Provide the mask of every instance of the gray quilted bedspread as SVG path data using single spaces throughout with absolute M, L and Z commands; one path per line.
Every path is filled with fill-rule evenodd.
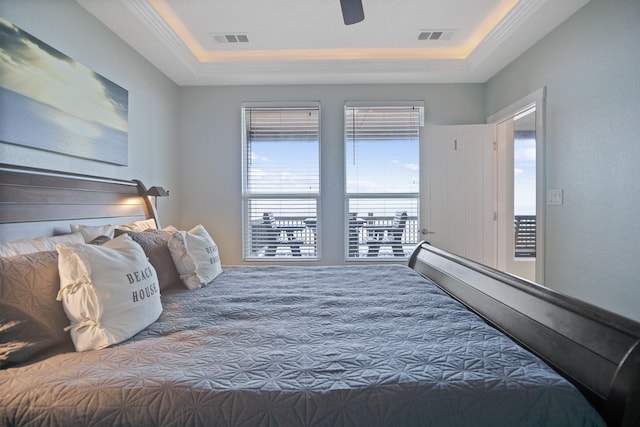
M 176 287 L 163 293 L 164 312 L 158 321 L 128 341 L 110 348 L 84 353 L 66 352 L 29 365 L 0 370 L 0 425 L 82 426 L 86 425 L 125 426 L 161 425 L 166 426 L 572 426 L 602 425 L 602 420 L 573 386 L 538 359 L 495 330 L 408 267 L 394 265 L 333 267 L 229 267 L 208 287 L 192 291 Z

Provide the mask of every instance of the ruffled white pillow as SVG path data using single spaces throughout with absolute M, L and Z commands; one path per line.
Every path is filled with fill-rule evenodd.
M 107 225 L 95 226 L 79 224 L 71 224 L 70 227 L 72 233 L 80 233 L 83 237 L 85 242 L 88 243 L 100 236 L 106 236 L 110 239 L 113 238 L 114 234 L 115 227 L 112 225 Z
M 182 281 L 188 289 L 197 289 L 209 283 L 222 272 L 222 268 L 217 246 L 206 230 L 202 225 L 198 225 L 189 231 L 177 231 L 169 238 L 168 245 L 174 263 Z
M 58 244 L 58 266 L 60 277 L 60 290 L 57 300 L 62 300 L 64 309 L 72 324 L 68 327 L 77 352 L 103 348 L 124 341 L 154 322 L 162 312 L 160 293 L 156 271 L 149 262 L 142 248 L 127 235 L 124 234 L 101 245 L 76 244 L 64 246 Z
M 113 225 L 113 224 L 93 226 L 94 225 L 76 224 L 71 224 L 70 228 L 72 232 L 80 232 L 84 238 L 86 243 L 88 243 L 100 236 L 106 236 L 110 239 L 114 237 L 114 233 L 116 228 L 129 231 L 140 232 L 149 229 L 157 229 L 157 227 L 154 219 L 150 219 L 146 220 L 142 220 L 124 224 Z

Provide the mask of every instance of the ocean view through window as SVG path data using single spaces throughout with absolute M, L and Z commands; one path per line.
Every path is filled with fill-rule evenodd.
M 347 260 L 368 259 L 391 259 L 406 258 L 419 241 L 419 131 L 424 119 L 424 102 L 377 103 L 345 103 L 344 117 L 345 125 L 345 171 L 346 175 L 345 192 L 345 254 Z
M 317 237 L 321 221 L 318 215 L 320 192 L 320 168 L 319 135 L 320 108 L 318 103 L 287 103 L 283 105 L 275 105 L 270 102 L 242 105 L 243 147 L 243 253 L 245 260 L 295 260 L 319 258 L 319 243 Z

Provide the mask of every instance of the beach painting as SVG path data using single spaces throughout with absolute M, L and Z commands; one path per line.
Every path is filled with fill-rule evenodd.
M 0 17 L 0 141 L 118 165 L 128 165 L 128 91 L 65 55 Z

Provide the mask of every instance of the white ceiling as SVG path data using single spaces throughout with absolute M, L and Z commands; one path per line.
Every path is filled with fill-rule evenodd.
M 343 23 L 339 0 L 75 0 L 179 85 L 323 84 L 360 83 L 434 83 L 483 82 L 487 80 L 590 0 L 363 0 L 364 21 L 348 26 Z M 418 40 L 418 34 L 426 31 L 443 31 L 451 35 L 450 40 Z M 247 36 L 248 43 L 218 43 L 216 39 L 230 34 Z

